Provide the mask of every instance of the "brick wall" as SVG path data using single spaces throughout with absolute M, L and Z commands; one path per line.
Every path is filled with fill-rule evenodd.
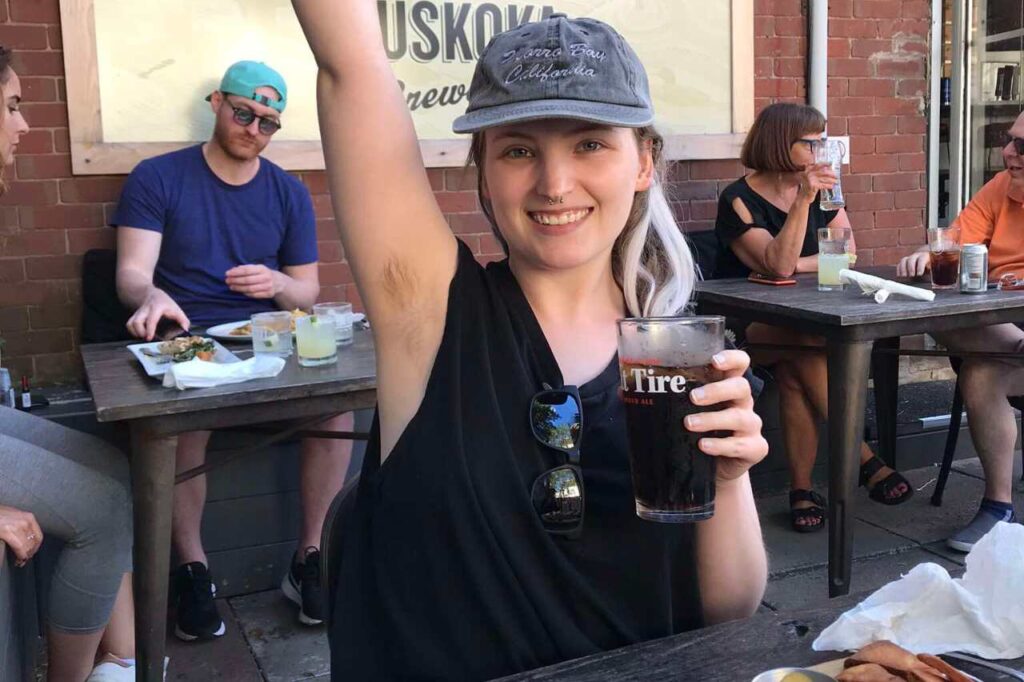
M 2 362 L 18 377 L 25 373 L 38 384 L 78 379 L 80 375 L 77 347 L 80 301 L 79 271 L 82 253 L 92 248 L 113 246 L 114 230 L 104 227 L 120 191 L 123 177 L 71 177 L 58 0 L 0 0 L 0 42 L 17 51 L 15 66 L 22 78 L 25 116 L 34 130 L 19 145 L 16 167 L 8 173 L 10 191 L 0 202 L 0 335 L 7 339 Z M 860 250 L 860 264 L 888 264 L 923 241 L 926 65 L 929 6 L 928 0 L 831 0 L 829 52 L 829 129 L 832 134 L 852 136 L 852 166 L 843 181 Z M 755 0 L 755 96 L 758 109 L 775 100 L 805 100 L 806 3 L 802 0 Z M 737 161 L 678 162 L 670 171 L 669 188 L 673 204 L 685 230 L 713 228 L 718 190 L 743 173 Z M 495 258 L 501 251 L 476 206 L 474 179 L 457 170 L 431 170 L 429 179 L 454 231 L 483 258 Z M 323 298 L 359 300 L 337 239 L 323 173 L 301 173 L 317 208 Z

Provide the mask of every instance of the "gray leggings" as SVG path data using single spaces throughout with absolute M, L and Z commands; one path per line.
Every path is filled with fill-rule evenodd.
M 127 457 L 116 448 L 96 437 L 55 424 L 41 418 L 0 406 L 0 504 L 33 513 L 45 534 L 65 541 L 52 582 L 49 615 L 50 626 L 66 632 L 87 633 L 101 630 L 108 622 L 122 577 L 131 570 L 132 525 Z

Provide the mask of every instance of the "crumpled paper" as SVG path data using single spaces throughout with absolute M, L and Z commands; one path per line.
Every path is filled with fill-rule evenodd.
M 180 391 L 189 388 L 204 388 L 227 384 L 240 383 L 254 379 L 274 377 L 281 372 L 285 364 L 285 360 L 276 356 L 260 354 L 247 360 L 231 363 L 210 362 L 196 359 L 172 365 L 163 376 L 163 387 L 177 387 Z
M 935 654 L 950 652 L 963 652 L 989 659 L 1013 659 L 1024 655 L 1024 525 L 1000 522 L 976 544 L 966 558 L 966 572 L 961 579 L 952 579 L 944 568 L 934 563 L 921 564 L 899 579 L 882 587 L 825 629 L 813 643 L 813 650 L 856 650 L 874 641 L 889 640 L 913 652 Z
M 857 284 L 865 294 L 872 294 L 875 301 L 883 304 L 891 294 L 898 294 L 919 300 L 928 301 L 934 300 L 936 294 L 932 291 L 907 285 L 864 273 L 845 269 L 839 271 L 840 279 L 846 283 Z

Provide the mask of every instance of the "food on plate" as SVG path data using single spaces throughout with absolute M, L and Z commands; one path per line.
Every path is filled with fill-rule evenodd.
M 791 672 L 786 675 L 782 678 L 781 682 L 812 682 L 811 678 L 807 675 L 803 673 L 799 672 Z
M 206 361 L 211 361 L 215 354 L 216 350 L 212 341 L 199 336 L 190 336 L 186 337 L 179 337 L 159 344 L 159 350 L 162 355 L 169 356 L 173 362 L 184 362 L 196 358 Z
M 890 682 L 904 680 L 911 682 L 970 682 L 970 678 L 935 656 L 926 654 L 916 655 L 888 641 L 879 641 L 865 646 L 845 661 L 845 670 L 836 678 L 840 682 Z
M 252 336 L 252 327 L 251 322 L 239 326 L 233 329 L 229 333 L 230 336 Z M 300 309 L 295 309 L 290 312 L 292 317 L 291 324 L 291 331 L 295 332 L 295 320 L 301 317 L 305 317 L 309 314 Z

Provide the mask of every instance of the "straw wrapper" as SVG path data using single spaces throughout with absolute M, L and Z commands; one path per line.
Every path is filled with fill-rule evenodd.
M 874 300 L 879 303 L 883 303 L 893 294 L 899 294 L 916 300 L 931 301 L 935 299 L 935 292 L 895 282 L 871 275 L 842 268 L 839 273 L 840 279 L 846 283 L 857 284 L 865 294 L 873 295 Z

